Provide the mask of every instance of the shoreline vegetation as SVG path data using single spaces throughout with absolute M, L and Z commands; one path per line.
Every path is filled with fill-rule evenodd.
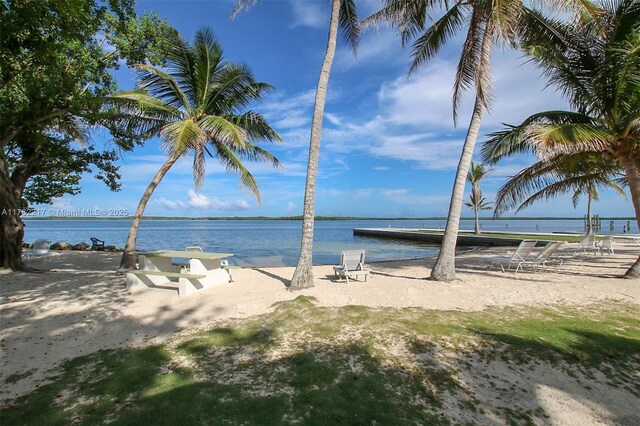
M 293 221 L 302 220 L 302 216 L 283 216 L 279 217 L 263 216 L 258 216 L 204 217 L 191 217 L 183 216 L 179 217 L 159 216 L 145 216 L 144 220 L 228 220 L 226 221 L 236 220 L 240 221 L 245 220 L 281 220 L 279 221 L 289 220 Z M 446 220 L 446 217 L 351 217 L 327 216 L 316 216 L 315 221 L 347 221 L 370 220 L 405 220 L 409 221 L 430 220 Z M 21 220 L 121 220 L 130 221 L 134 218 L 130 216 L 122 217 L 62 216 L 45 216 L 41 217 L 29 216 L 24 216 Z M 495 220 L 508 221 L 531 220 L 541 220 L 545 221 L 558 220 L 567 220 L 584 221 L 584 217 L 507 217 L 503 218 L 479 217 L 479 220 Z M 623 217 L 601 217 L 600 220 L 636 220 L 630 216 Z M 461 220 L 474 220 L 474 217 L 461 217 Z

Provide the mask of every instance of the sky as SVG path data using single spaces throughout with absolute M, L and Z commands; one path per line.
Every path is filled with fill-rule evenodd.
M 339 39 L 330 80 L 324 118 L 316 194 L 316 215 L 370 217 L 446 217 L 456 169 L 471 113 L 473 93 L 467 94 L 460 110 L 457 128 L 453 123 L 451 102 L 454 73 L 463 38 L 457 37 L 444 47 L 436 58 L 409 76 L 410 49 L 402 47 L 399 37 L 387 27 L 363 32 L 357 56 Z M 302 214 L 310 126 L 316 85 L 326 46 L 331 2 L 310 0 L 263 0 L 232 21 L 229 17 L 235 1 L 227 0 L 171 1 L 167 0 L 137 1 L 138 13 L 156 12 L 190 41 L 198 28 L 210 27 L 222 45 L 226 60 L 248 64 L 257 80 L 271 84 L 275 89 L 251 108 L 263 114 L 282 137 L 283 144 L 261 144 L 281 161 L 283 170 L 260 163 L 246 164 L 259 184 L 261 204 L 241 186 L 238 177 L 229 173 L 212 158 L 208 158 L 204 183 L 198 191 L 194 188 L 191 159 L 186 158 L 175 164 L 153 194 L 144 214 L 158 216 L 292 216 Z M 517 124 L 533 112 L 567 108 L 567 102 L 542 79 L 541 73 L 517 51 L 495 47 L 492 59 L 494 98 L 491 109 L 484 117 L 473 160 L 480 162 L 480 147 L 487 134 L 502 128 L 502 123 Z M 63 211 L 133 212 L 152 177 L 167 157 L 156 137 L 122 157 L 120 164 L 122 191 L 113 193 L 89 174 L 82 180 L 82 193 L 57 199 L 49 209 Z M 518 156 L 496 164 L 481 183 L 486 200 L 491 202 L 505 180 L 536 160 L 531 156 Z M 575 210 L 568 196 L 538 203 L 517 214 L 521 217 L 549 216 L 576 217 L 586 214 L 586 200 L 582 200 Z M 592 212 L 605 216 L 633 216 L 632 202 L 610 191 L 603 191 Z M 121 90 L 132 89 L 136 75 L 124 67 L 115 73 Z M 377 0 L 356 1 L 359 17 L 366 18 L 380 6 Z M 110 147 L 109 137 L 97 131 L 93 139 L 100 145 Z M 472 216 L 472 211 L 464 207 L 463 216 Z

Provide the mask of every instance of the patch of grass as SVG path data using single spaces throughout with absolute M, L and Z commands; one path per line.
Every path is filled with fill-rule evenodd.
M 417 424 L 466 423 L 471 416 L 490 416 L 511 424 L 529 424 L 547 415 L 542 408 L 504 407 L 504 397 L 519 394 L 529 400 L 536 386 L 511 382 L 493 372 L 486 376 L 486 386 L 501 390 L 491 404 L 476 396 L 463 377 L 478 368 L 477 362 L 504 361 L 511 372 L 505 377 L 514 377 L 513 370 L 520 370 L 524 376 L 540 362 L 576 366 L 568 371 L 584 380 L 597 370 L 609 378 L 611 385 L 640 395 L 635 374 L 640 363 L 640 315 L 635 306 L 621 304 L 595 305 L 584 308 L 550 308 L 492 309 L 481 312 L 429 311 L 418 309 L 370 309 L 362 307 L 318 308 L 311 297 L 301 297 L 278 305 L 273 313 L 255 318 L 221 322 L 207 331 L 180 334 L 165 345 L 102 352 L 68 361 L 59 377 L 30 394 L 16 400 L 0 412 L 3 424 L 166 424 Z M 455 406 L 468 416 L 456 419 L 447 408 Z
M 35 369 L 33 369 L 20 373 L 12 374 L 5 378 L 4 383 L 8 384 L 15 383 L 21 380 L 31 376 L 35 371 Z

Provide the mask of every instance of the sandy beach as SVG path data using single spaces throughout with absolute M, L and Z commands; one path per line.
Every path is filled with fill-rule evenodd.
M 354 305 L 373 307 L 418 307 L 427 309 L 476 311 L 495 306 L 585 305 L 596 302 L 617 301 L 640 305 L 640 286 L 638 281 L 618 278 L 633 261 L 640 247 L 631 243 L 619 243 L 615 255 L 574 254 L 567 249 L 561 254 L 565 263 L 559 271 L 523 272 L 517 274 L 488 268 L 492 257 L 505 253 L 505 249 L 482 249 L 461 254 L 457 262 L 458 279 L 448 284 L 427 280 L 433 259 L 394 261 L 368 264 L 372 272 L 367 282 L 351 281 L 348 285 L 335 279 L 331 265 L 315 266 L 316 287 L 297 292 L 287 291 L 285 284 L 295 268 L 246 268 L 233 271 L 234 281 L 181 298 L 175 293 L 153 290 L 132 294 L 126 290 L 125 277 L 115 272 L 120 254 L 93 252 L 54 252 L 51 261 L 43 264 L 33 263 L 40 271 L 17 273 L 5 271 L 0 273 L 1 303 L 1 400 L 9 400 L 29 392 L 39 386 L 64 360 L 104 349 L 135 346 L 164 341 L 178 331 L 202 326 L 222 319 L 250 317 L 272 311 L 276 302 L 291 300 L 302 294 L 315 297 L 320 306 L 335 307 Z M 7 383 L 6 377 L 24 375 L 22 379 Z

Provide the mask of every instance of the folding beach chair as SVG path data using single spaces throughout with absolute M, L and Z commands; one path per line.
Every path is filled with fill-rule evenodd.
M 530 266 L 532 270 L 536 267 L 546 268 L 548 264 L 552 261 L 552 257 L 556 252 L 565 242 L 559 241 L 549 241 L 544 247 L 544 248 L 529 260 L 525 260 L 522 264 L 522 268 Z M 558 265 L 557 270 L 559 270 L 562 265 L 563 261 L 562 259 L 558 259 Z
M 366 281 L 370 272 L 364 268 L 365 250 L 346 250 L 341 252 L 341 256 L 340 265 L 333 267 L 334 273 L 337 277 L 344 277 L 348 285 L 349 282 L 349 278 L 364 276 Z
M 44 239 L 39 239 L 35 241 L 31 250 L 23 253 L 23 259 L 25 262 L 29 260 L 38 258 L 45 262 L 49 261 L 51 256 L 50 250 L 51 242 L 52 241 Z
M 528 260 L 528 257 L 533 249 L 537 245 L 537 240 L 523 240 L 520 244 L 515 252 L 510 256 L 495 257 L 490 259 L 492 262 L 489 268 L 493 268 L 495 264 L 500 266 L 503 272 L 510 270 L 513 265 L 517 265 L 515 271 L 517 273 L 521 269 L 523 264 Z

